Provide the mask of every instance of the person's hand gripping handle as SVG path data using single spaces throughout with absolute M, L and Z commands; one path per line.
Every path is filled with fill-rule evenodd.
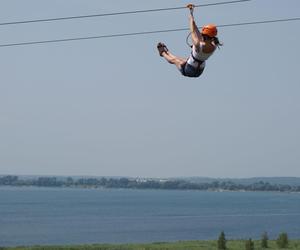
M 191 4 L 189 4 L 185 7 L 189 8 L 191 16 L 193 16 L 193 14 L 195 6 L 194 5 L 190 3 Z

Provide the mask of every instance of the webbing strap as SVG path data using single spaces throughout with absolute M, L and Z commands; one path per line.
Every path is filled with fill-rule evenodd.
M 191 55 L 194 61 L 198 62 L 200 66 L 204 61 L 198 59 L 194 57 L 193 53 L 191 53 Z
M 198 59 L 193 56 L 193 53 L 191 53 L 191 55 L 194 61 L 196 61 L 198 64 L 197 70 L 200 71 L 200 69 L 203 62 L 204 64 L 204 61 Z

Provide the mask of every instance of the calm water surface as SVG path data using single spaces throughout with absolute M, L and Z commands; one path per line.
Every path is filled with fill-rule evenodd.
M 300 238 L 300 194 L 271 193 L 259 192 L 210 192 L 188 191 L 136 190 L 70 189 L 34 188 L 21 188 L 1 187 L 0 192 L 0 246 L 32 245 L 41 244 L 66 244 L 146 242 L 203 239 L 216 239 L 222 229 L 229 238 L 258 238 L 266 230 L 271 238 L 275 238 L 281 232 L 287 232 L 290 238 Z

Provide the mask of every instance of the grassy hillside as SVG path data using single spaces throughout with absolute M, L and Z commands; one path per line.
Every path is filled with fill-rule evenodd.
M 217 250 L 217 241 L 181 241 L 183 242 L 165 243 L 139 244 L 132 244 L 114 245 L 102 244 L 96 245 L 68 246 L 45 246 L 27 247 L 5 248 L 0 248 L 2 250 L 64 250 Z M 245 249 L 245 241 L 239 240 L 241 241 L 227 241 L 227 250 L 240 250 Z M 300 249 L 300 240 L 294 240 L 289 242 L 289 247 L 284 249 Z M 269 246 L 268 250 L 280 250 L 276 245 L 276 241 L 269 241 Z M 262 249 L 260 246 L 260 241 L 255 241 L 255 249 Z

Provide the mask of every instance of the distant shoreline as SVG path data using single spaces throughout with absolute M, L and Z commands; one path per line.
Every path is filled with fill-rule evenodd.
M 247 184 L 243 184 L 236 181 L 228 180 L 216 180 L 209 182 L 200 182 L 183 179 L 165 179 L 127 178 L 123 177 L 117 178 L 107 178 L 103 177 L 99 178 L 77 178 L 77 179 L 70 177 L 42 177 L 24 178 L 17 176 L 8 175 L 0 177 L 0 187 L 10 186 L 11 187 L 41 187 L 64 188 L 102 189 L 121 189 L 144 190 L 196 190 L 201 191 L 224 192 L 232 191 L 233 192 L 273 192 L 296 193 L 300 193 L 300 185 L 276 184 L 272 184 L 268 182 L 260 181 Z
M 277 191 L 267 190 L 269 191 L 261 190 L 257 190 L 253 191 L 249 190 L 229 190 L 207 189 L 203 190 L 193 189 L 168 189 L 148 188 L 131 188 L 103 187 L 99 187 L 79 186 L 33 186 L 35 185 L 31 186 L 26 185 L 22 186 L 18 185 L 0 185 L 0 189 L 3 188 L 18 188 L 23 189 L 21 188 L 27 189 L 25 188 L 31 189 L 29 188 L 42 189 L 70 189 L 95 190 L 130 190 L 135 191 L 133 190 L 140 191 L 148 190 L 159 191 L 191 191 L 212 192 L 220 193 L 231 192 L 239 192 L 243 193 L 252 192 L 266 192 L 279 193 L 296 194 L 300 194 L 300 191 Z

